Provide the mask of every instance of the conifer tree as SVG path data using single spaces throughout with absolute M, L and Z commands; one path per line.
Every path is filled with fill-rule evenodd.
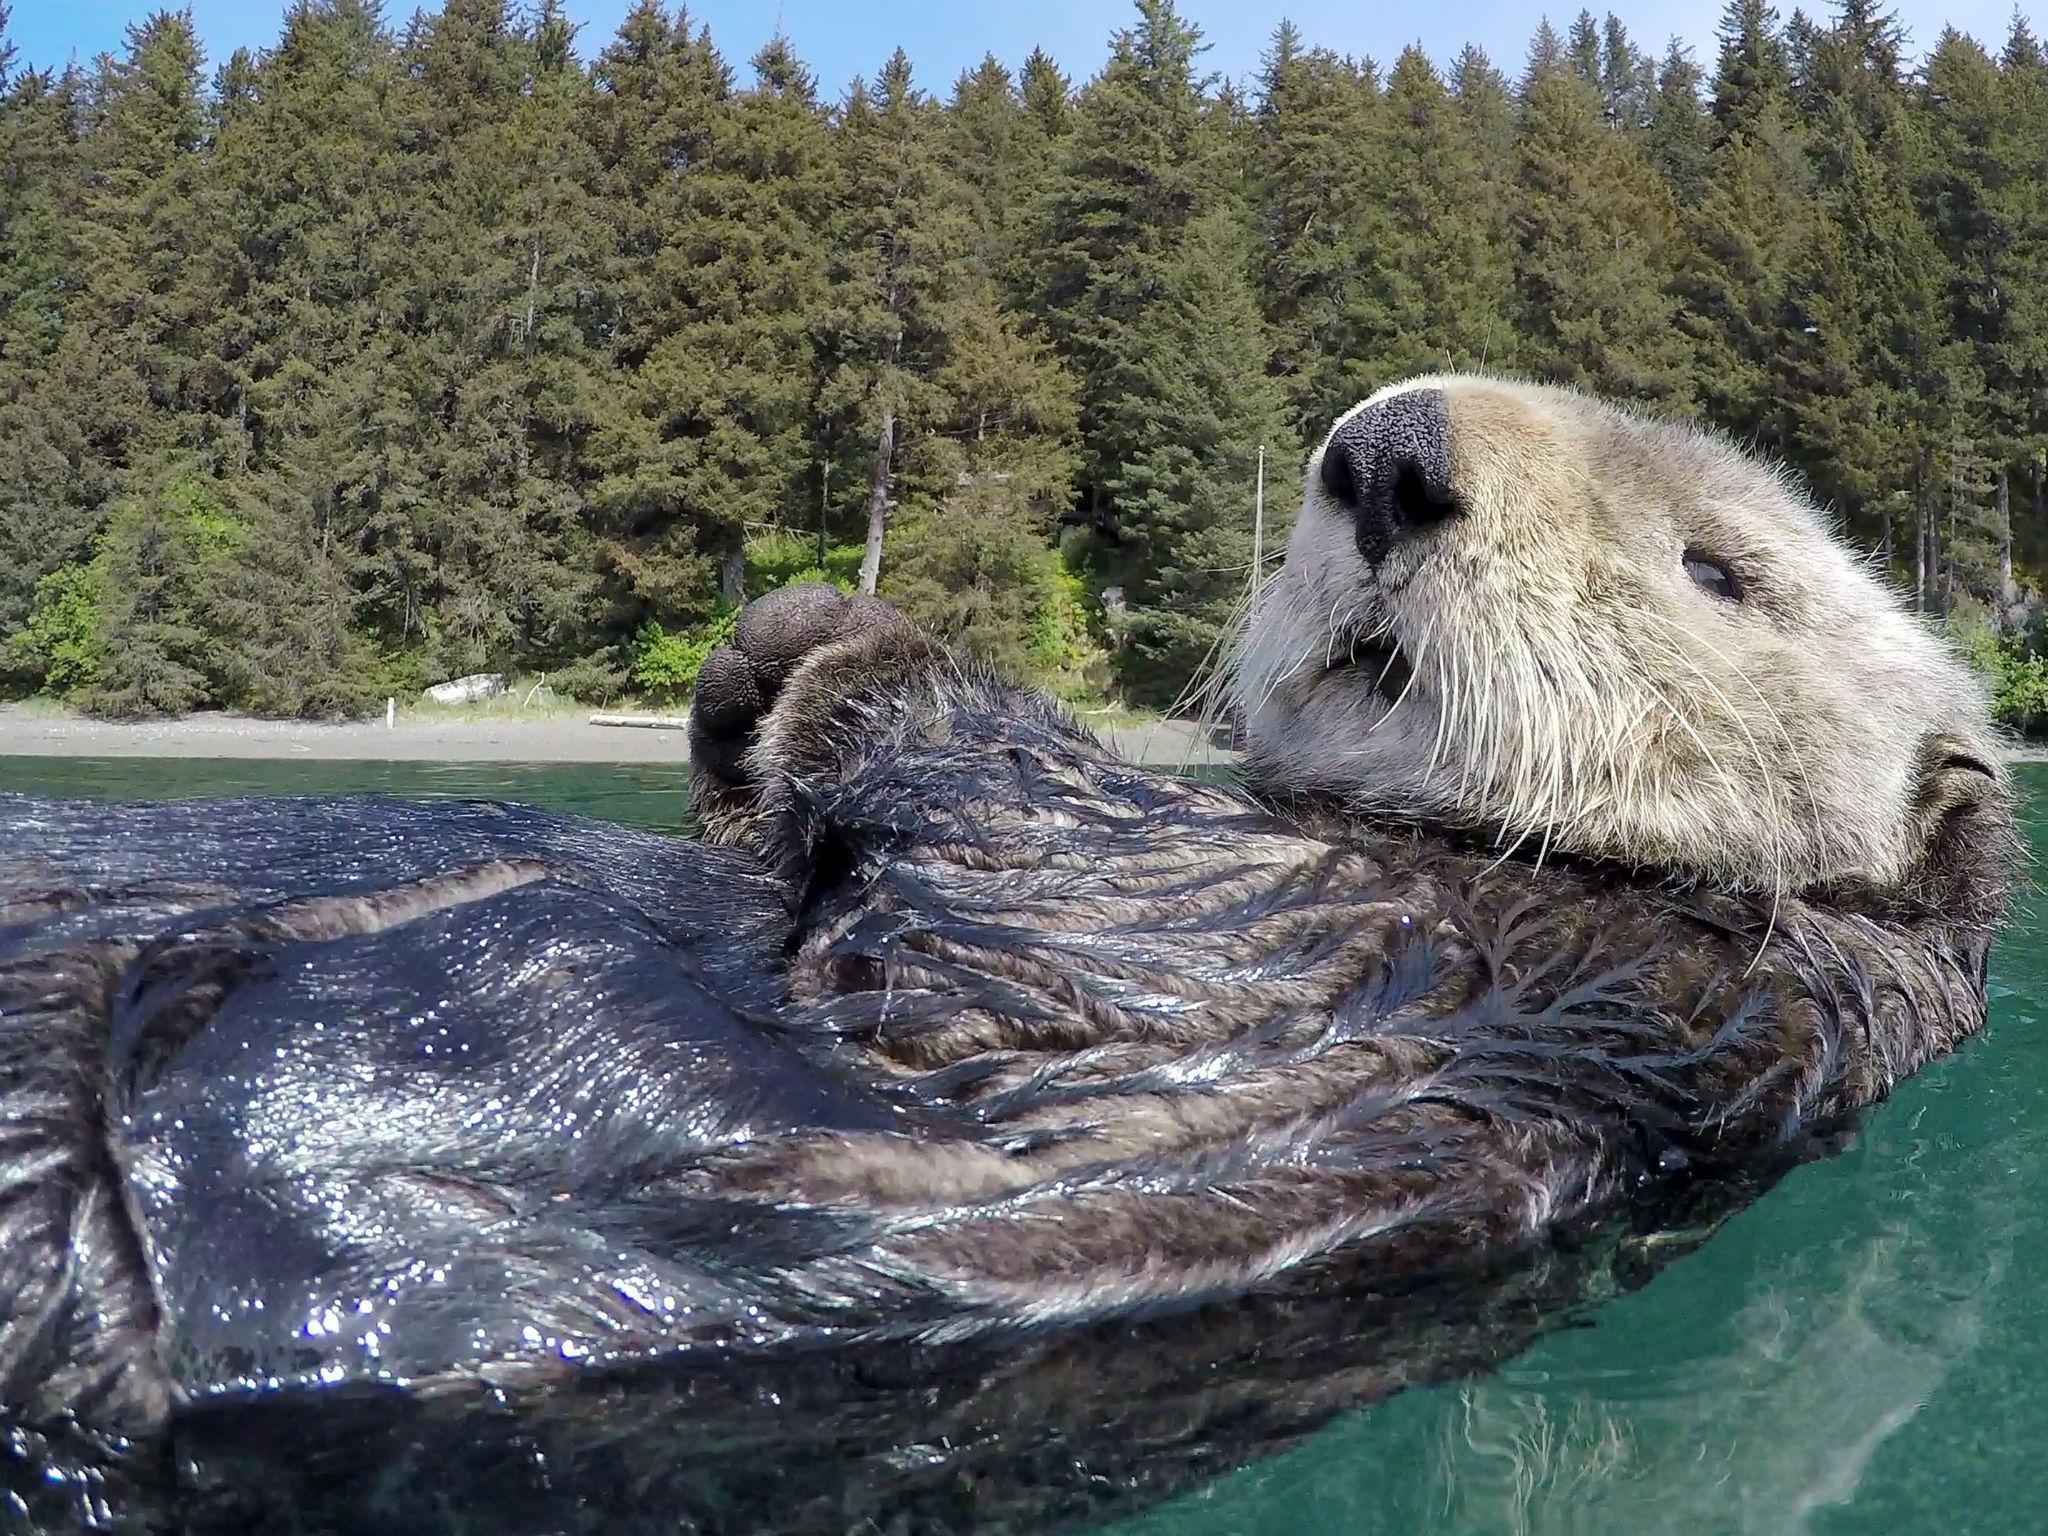
M 594 161 L 598 196 L 592 211 L 605 222 L 611 248 L 597 325 L 610 367 L 629 374 L 640 367 L 664 332 L 680 319 L 673 306 L 674 253 L 669 236 L 692 215 L 691 197 L 699 180 L 708 174 L 730 120 L 731 74 L 705 29 L 694 30 L 687 10 L 668 17 L 657 0 L 636 0 L 615 37 L 592 61 L 593 89 L 584 100 L 580 128 Z
M 1791 96 L 1792 76 L 1785 45 L 1778 31 L 1776 11 L 1764 0 L 1728 0 L 1718 30 L 1720 50 L 1714 79 L 1712 113 L 1724 137 L 1751 127 L 1756 113 L 1769 103 L 1781 104 Z
M 1712 155 L 1698 203 L 1684 215 L 1685 240 L 1673 289 L 1680 302 L 1679 326 L 1687 339 L 1693 393 L 1708 418 L 1745 438 L 1783 452 L 1788 422 L 1780 400 L 1779 361 L 1794 339 L 1787 337 L 1789 289 L 1794 270 L 1807 253 L 1815 222 L 1811 172 L 1802 135 L 1788 122 L 1794 107 L 1783 88 L 1775 98 L 1759 101 L 1740 127 Z
M 118 372 L 106 351 L 93 304 L 76 279 L 89 257 L 81 208 L 87 183 L 86 144 L 80 140 L 85 82 L 75 70 L 58 78 L 32 69 L 15 73 L 0 100 L 0 439 L 8 448 L 0 457 L 0 635 L 20 633 L 28 622 L 39 580 L 83 558 L 103 516 L 101 508 L 117 486 L 124 447 L 152 408 L 137 376 Z
M 1504 187 L 1514 178 L 1516 101 L 1506 79 L 1493 64 L 1483 49 L 1468 44 L 1460 53 L 1450 75 L 1449 83 L 1457 101 L 1460 116 L 1491 186 Z
M 1198 216 L 1166 263 L 1160 297 L 1143 315 L 1126 376 L 1129 387 L 1114 403 L 1111 431 L 1131 449 L 1107 474 L 1101 491 L 1116 510 L 1116 540 L 1105 566 L 1124 595 L 1124 613 L 1113 661 L 1130 698 L 1163 707 L 1185 696 L 1213 655 L 1250 575 L 1253 502 L 1259 450 L 1265 448 L 1268 515 L 1293 501 L 1286 471 L 1297 455 L 1282 393 L 1268 374 L 1269 346 L 1249 277 L 1249 255 L 1241 228 L 1227 211 Z M 1276 519 L 1268 539 L 1284 537 L 1284 520 Z
M 973 253 L 976 224 L 941 164 L 934 106 L 913 84 L 908 56 L 899 48 L 877 77 L 873 96 L 857 88 L 845 108 L 839 136 L 843 198 L 833 241 L 835 302 L 824 337 L 826 376 L 818 404 L 839 425 L 834 437 L 854 448 L 865 472 L 864 549 L 859 581 L 862 592 L 875 593 L 904 440 L 930 433 L 943 415 L 945 402 L 934 378 L 947 352 L 948 301 L 958 291 Z
M 1598 91 L 1568 68 L 1545 64 L 1541 35 L 1529 69 L 1516 214 L 1516 286 L 1521 302 L 1522 361 L 1545 376 L 1602 394 L 1680 408 L 1687 402 L 1686 360 L 1673 325 L 1675 309 L 1669 294 L 1675 257 L 1676 211 L 1669 192 L 1632 138 L 1605 127 Z
M 1817 112 L 1818 90 L 1816 79 L 1816 62 L 1824 37 L 1824 30 L 1802 9 L 1796 7 L 1787 18 L 1783 31 L 1783 52 L 1792 92 L 1802 111 L 1811 116 Z
M 1071 85 L 1050 55 L 1036 48 L 1021 67 L 1017 83 L 1018 117 L 1012 146 L 1014 158 L 1006 194 L 1006 232 L 995 273 L 1006 304 L 1028 312 L 1039 322 L 1045 318 L 1048 288 L 1044 254 L 1053 242 L 1073 116 Z
M 1589 71 L 1596 66 L 1582 49 L 1569 54 L 1546 15 L 1532 40 L 1528 58 L 1519 88 L 1519 94 L 1525 106 L 1536 85 L 1567 69 L 1573 69 L 1582 83 L 1590 81 Z M 1590 14 L 1582 12 L 1580 17 L 1590 23 Z
M 1581 9 L 1569 29 L 1565 45 L 1568 66 L 1576 77 L 1598 91 L 1602 84 L 1602 48 L 1599 24 L 1589 9 Z
M 729 251 L 724 220 L 713 214 L 737 140 L 730 72 L 703 28 L 693 31 L 687 11 L 669 17 L 655 0 L 639 0 L 593 65 L 593 89 L 584 100 L 580 131 L 591 150 L 606 243 L 591 340 L 605 367 L 594 403 L 582 484 L 599 567 L 598 605 L 577 675 L 606 692 L 626 685 L 627 643 L 647 624 L 683 624 L 702 615 L 721 574 L 699 550 L 699 516 L 740 486 L 741 466 L 758 462 L 743 428 L 709 404 L 741 351 L 712 330 L 701 298 L 723 277 L 699 257 L 703 250 Z
M 837 170 L 827 124 L 810 76 L 780 37 L 755 56 L 755 84 L 726 102 L 721 71 L 702 39 L 672 44 L 663 65 L 693 80 L 661 88 L 679 93 L 677 130 L 685 121 L 704 158 L 684 167 L 657 204 L 664 230 L 645 331 L 650 339 L 618 407 L 608 415 L 592 447 L 595 475 L 588 494 L 614 584 L 616 629 L 631 634 L 647 623 L 679 627 L 708 619 L 718 602 L 740 597 L 739 562 L 749 527 L 811 526 L 818 495 L 810 464 L 809 432 L 816 363 L 813 329 L 827 302 L 829 253 L 819 238 L 830 211 Z
M 209 348 L 223 374 L 218 401 L 248 443 L 246 473 L 262 484 L 261 501 L 289 508 L 320 560 L 336 563 L 361 595 L 351 620 L 403 646 L 407 629 L 404 593 L 423 599 L 428 583 L 426 556 L 415 545 L 412 520 L 391 495 L 398 467 L 387 443 L 361 430 L 394 390 L 389 365 L 402 328 L 400 291 L 417 233 L 404 225 L 405 181 L 394 108 L 399 73 L 392 43 L 373 6 L 355 0 L 295 5 L 277 46 L 254 63 L 239 57 L 231 67 L 246 71 L 247 93 L 222 114 L 211 155 L 220 233 L 208 281 L 240 298 L 217 316 Z M 318 175 L 294 175 L 289 168 L 309 161 L 319 166 Z
M 1602 27 L 1601 67 L 1599 81 L 1609 124 L 1632 132 L 1648 127 L 1657 85 L 1657 68 L 1651 59 L 1633 45 L 1620 18 L 1609 12 Z
M 2024 16 L 2016 12 L 2000 61 L 2000 123 L 1997 183 L 1986 198 L 1998 227 L 2012 235 L 2004 264 L 2009 276 L 1998 305 L 1999 329 L 1984 342 L 1986 386 L 2005 412 L 2013 434 L 2009 473 L 2021 490 L 1999 483 L 2009 505 L 2019 498 L 2032 536 L 2025 538 L 2037 563 L 2048 554 L 2048 53 L 2030 32 Z
M 1287 387 L 1298 427 L 1306 434 L 1355 399 L 1366 361 L 1357 329 L 1360 278 L 1380 260 L 1385 232 L 1370 184 L 1374 166 L 1386 158 L 1368 98 L 1353 67 L 1326 51 L 1301 49 L 1298 32 L 1283 22 L 1266 56 L 1261 80 L 1259 205 L 1265 313 L 1274 339 L 1276 367 Z
M 2037 490 L 2035 469 L 2048 442 L 2048 407 L 2042 392 L 2048 377 L 2048 287 L 2048 222 L 2041 205 L 2048 188 L 2048 133 L 2037 116 L 2048 104 L 2030 38 L 2018 21 L 2003 68 L 1976 43 L 1951 30 L 1944 33 L 1925 66 L 1921 118 L 1928 126 L 1919 198 L 1923 215 L 1943 254 L 1947 331 L 1967 347 L 1984 384 L 1980 407 L 1950 429 L 1950 451 L 1965 461 L 1981 459 L 1986 493 L 2002 508 L 2000 543 L 2008 545 L 2014 484 L 2026 504 Z M 1998 581 L 2002 602 L 2012 601 L 2008 572 Z M 1976 478 L 1957 470 L 1955 484 Z
M 1970 360 L 1944 335 L 1939 252 L 1913 207 L 1905 166 L 1862 138 L 1853 103 L 1837 97 L 1820 137 L 1831 145 L 1824 158 L 1831 166 L 1814 235 L 1789 284 L 1789 323 L 1780 362 L 1780 398 L 1791 422 L 1788 447 L 1817 490 L 1840 505 L 1852 528 L 1872 546 L 1910 550 L 1916 588 L 1925 601 L 1935 550 L 1932 511 L 1947 474 L 1948 443 L 1964 402 L 1977 391 Z
M 993 270 L 1008 257 L 1019 213 L 1017 175 L 1022 157 L 1018 139 L 1025 130 L 1024 111 L 1009 71 L 990 54 L 974 70 L 963 73 L 956 82 L 952 99 L 936 130 L 945 139 L 945 153 L 955 178 L 955 192 L 975 225 L 976 259 Z
M 1421 49 L 1412 46 L 1401 53 L 1387 81 L 1383 126 L 1372 163 L 1385 168 L 1377 190 L 1379 246 L 1365 279 L 1355 331 L 1359 338 L 1358 363 L 1344 375 L 1344 397 L 1329 402 L 1336 410 L 1389 381 L 1415 372 L 1481 365 L 1512 367 L 1516 355 L 1510 305 L 1514 272 L 1501 226 L 1488 215 L 1492 195 L 1478 149 L 1443 82 Z
M 1114 519 L 1109 483 L 1139 446 L 1123 406 L 1134 378 L 1147 367 L 1141 324 L 1164 290 L 1166 270 L 1204 199 L 1200 94 L 1195 72 L 1200 33 L 1180 17 L 1169 0 L 1139 0 L 1139 25 L 1118 34 L 1104 70 L 1081 95 L 1053 202 L 1041 300 L 1051 334 L 1072 362 L 1081 386 L 1084 451 L 1081 480 L 1098 520 Z
M 1697 207 L 1707 185 L 1715 127 L 1701 98 L 1702 76 L 1686 48 L 1674 38 L 1657 72 L 1655 92 L 1649 104 L 1645 143 L 1652 161 L 1683 208 Z

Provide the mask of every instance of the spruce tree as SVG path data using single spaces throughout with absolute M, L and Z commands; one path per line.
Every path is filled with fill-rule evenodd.
M 1671 195 L 1633 138 L 1607 129 L 1597 89 L 1567 68 L 1545 65 L 1540 35 L 1528 75 L 1515 227 L 1517 238 L 1516 273 L 1524 363 L 1546 377 L 1606 395 L 1683 409 L 1689 397 L 1684 351 L 1674 328 L 1675 307 L 1668 291 L 1674 271 L 1677 218 Z
M 1130 433 L 1132 416 L 1124 407 L 1135 378 L 1149 366 L 1141 324 L 1164 293 L 1166 272 L 1203 200 L 1201 95 L 1194 71 L 1200 34 L 1177 14 L 1169 0 L 1139 0 L 1139 24 L 1118 34 L 1104 70 L 1081 94 L 1053 198 L 1041 300 L 1050 333 L 1073 364 L 1081 386 L 1084 450 L 1081 479 L 1095 517 L 1109 523 L 1115 515 L 1110 483 L 1141 444 Z
M 1837 96 L 1822 131 L 1824 179 L 1815 233 L 1789 284 L 1789 322 L 1779 363 L 1781 403 L 1789 415 L 1788 448 L 1820 493 L 1839 504 L 1852 529 L 1870 545 L 1908 551 L 1916 588 L 1925 602 L 1936 557 L 1933 509 L 1947 474 L 1948 445 L 1967 402 L 1979 389 L 1967 350 L 1948 338 L 1943 320 L 1940 252 L 1913 206 L 1906 164 L 1889 152 L 1899 149 L 1897 127 L 1875 146 L 1863 139 L 1853 102 Z
M 1670 187 L 1682 208 L 1697 208 L 1708 183 L 1715 128 L 1700 95 L 1703 78 L 1689 51 L 1674 37 L 1657 72 L 1655 91 L 1649 105 L 1645 144 L 1652 161 Z
M 2006 414 L 2013 433 L 2008 501 L 2020 505 L 2027 530 L 2021 536 L 2037 564 L 2048 557 L 2048 53 L 2032 35 L 2023 16 L 2016 13 L 2000 60 L 2002 145 L 1998 190 L 1988 199 L 1999 227 L 2011 232 L 2004 263 L 2009 279 L 1999 305 L 1999 329 L 1984 345 L 1987 386 Z
M 687 11 L 669 17 L 654 0 L 639 0 L 592 65 L 593 88 L 584 99 L 580 131 L 592 155 L 604 244 L 591 340 L 602 361 L 580 482 L 598 562 L 598 585 L 575 676 L 600 694 L 626 686 L 629 642 L 647 626 L 679 625 L 703 616 L 722 573 L 699 552 L 697 508 L 717 507 L 731 461 L 720 458 L 746 442 L 734 423 L 714 411 L 694 413 L 731 361 L 716 348 L 697 300 L 712 283 L 698 255 L 709 244 L 723 251 L 723 222 L 709 216 L 737 136 L 729 70 L 704 29 L 693 30 Z
M 1010 145 L 1010 163 L 1003 192 L 1003 231 L 993 268 L 1006 306 L 1029 314 L 1038 323 L 1046 316 L 1048 278 L 1045 254 L 1055 238 L 1056 216 L 1073 119 L 1072 86 L 1048 53 L 1035 49 L 1019 71 L 1016 90 L 1017 108 Z
M 946 404 L 933 379 L 947 352 L 947 303 L 961 284 L 975 246 L 976 224 L 942 165 L 935 106 L 913 86 L 908 56 L 899 48 L 878 75 L 872 96 L 857 88 L 843 113 L 839 136 L 840 180 L 845 193 L 832 239 L 834 302 L 822 338 L 827 371 L 818 402 L 864 472 L 864 550 L 858 585 L 864 593 L 876 592 L 889 513 L 903 466 L 905 441 L 934 431 Z
M 2048 407 L 2042 395 L 2048 380 L 2048 223 L 2041 206 L 2048 183 L 2048 134 L 2037 118 L 2048 102 L 2039 65 L 2022 22 L 2007 47 L 2008 64 L 2001 67 L 1975 41 L 1946 30 L 1926 64 L 1918 115 L 1928 128 L 1919 194 L 1922 212 L 1943 254 L 1947 329 L 1968 348 L 1984 384 L 1981 404 L 1950 429 L 1950 451 L 1961 460 L 1950 478 L 1958 486 L 1981 480 L 1983 497 L 2002 508 L 1998 519 L 2009 527 L 2015 486 L 2025 510 L 2031 510 L 2038 466 L 2048 442 Z M 2010 603 L 2015 593 L 2000 590 L 2001 602 Z M 1981 459 L 1982 475 L 1966 472 Z
M 13 75 L 0 99 L 0 439 L 8 448 L 0 458 L 0 635 L 20 633 L 29 621 L 38 582 L 54 571 L 84 559 L 102 518 L 101 507 L 119 485 L 125 445 L 141 430 L 152 408 L 138 375 L 118 369 L 104 339 L 99 313 L 76 279 L 89 257 L 83 209 L 90 146 L 82 139 L 85 81 L 75 70 L 59 77 L 30 69 Z M 40 676 L 22 674 L 10 679 L 18 686 L 37 686 Z
M 1504 187 L 1513 180 L 1516 148 L 1516 101 L 1505 77 L 1492 63 L 1484 50 L 1469 44 L 1460 52 L 1448 79 L 1457 101 L 1460 115 L 1490 184 Z
M 1729 0 L 1719 25 L 1719 55 L 1713 83 L 1712 114 L 1724 137 L 1752 126 L 1756 113 L 1771 103 L 1781 104 L 1791 96 L 1792 76 L 1785 45 L 1778 31 L 1776 11 L 1764 0 Z
M 1383 168 L 1375 192 L 1379 246 L 1363 278 L 1354 329 L 1359 339 L 1358 367 L 1346 376 L 1341 408 L 1389 381 L 1414 372 L 1480 366 L 1513 367 L 1516 355 L 1511 309 L 1514 269 L 1502 229 L 1489 215 L 1492 193 L 1478 149 L 1445 85 L 1420 49 L 1412 46 L 1401 53 L 1387 81 L 1382 128 L 1372 162 Z
M 1274 339 L 1276 367 L 1285 382 L 1298 428 L 1307 434 L 1356 398 L 1367 363 L 1357 331 L 1360 280 L 1380 261 L 1385 230 L 1372 196 L 1372 167 L 1385 156 L 1367 96 L 1353 67 L 1324 50 L 1302 50 L 1295 29 L 1283 22 L 1266 56 L 1261 80 L 1259 205 L 1265 314 Z
M 990 54 L 972 71 L 964 72 L 955 83 L 953 96 L 936 130 L 945 140 L 945 155 L 956 181 L 955 192 L 975 225 L 977 259 L 992 270 L 1009 257 L 1019 215 L 1017 176 L 1023 156 L 1018 140 L 1026 130 L 1024 111 L 1009 71 Z
M 1631 131 L 1640 131 L 1649 125 L 1659 75 L 1652 59 L 1634 46 L 1621 19 L 1609 12 L 1602 26 L 1600 86 L 1609 125 Z
M 645 330 L 649 343 L 593 442 L 589 501 L 611 574 L 614 631 L 635 634 L 645 625 L 682 627 L 708 620 L 720 602 L 741 598 L 740 560 L 750 527 L 813 526 L 818 494 L 809 441 L 817 362 L 813 332 L 828 300 L 828 252 L 820 238 L 832 206 L 837 170 L 829 128 L 811 79 L 784 39 L 777 38 L 755 56 L 753 86 L 724 101 L 703 41 L 673 45 L 666 65 L 697 77 L 684 116 L 710 124 L 705 157 L 673 174 L 673 193 L 658 204 L 663 231 Z
M 1518 93 L 1525 105 L 1538 84 L 1568 69 L 1574 70 L 1582 84 L 1590 81 L 1589 71 L 1595 67 L 1582 50 L 1568 54 L 1565 46 L 1546 16 L 1533 37 Z M 1581 12 L 1582 19 L 1590 21 L 1589 14 Z
M 1269 346 L 1250 279 L 1248 242 L 1232 214 L 1219 209 L 1196 218 L 1165 265 L 1160 295 L 1142 317 L 1126 376 L 1129 387 L 1114 403 L 1113 432 L 1131 449 L 1107 474 L 1101 491 L 1116 510 L 1116 540 L 1104 568 L 1125 597 L 1112 660 L 1130 698 L 1163 707 L 1187 696 L 1214 655 L 1236 604 L 1248 589 L 1259 449 L 1265 450 L 1269 542 L 1284 538 L 1284 516 L 1295 492 L 1289 471 L 1298 453 L 1281 391 L 1268 374 Z
M 1602 43 L 1599 24 L 1589 9 L 1581 9 L 1569 29 L 1565 44 L 1567 64 L 1574 75 L 1583 82 L 1598 91 L 1602 84 Z
M 1789 120 L 1793 104 L 1784 92 L 1757 105 L 1745 124 L 1712 153 L 1698 204 L 1684 213 L 1685 240 L 1673 289 L 1680 303 L 1679 326 L 1687 339 L 1693 395 L 1711 421 L 1749 440 L 1783 452 L 1789 423 L 1779 395 L 1780 358 L 1798 339 L 1787 335 L 1789 288 L 1795 270 L 1808 254 L 1816 217 L 1812 199 L 1812 176 L 1802 136 Z

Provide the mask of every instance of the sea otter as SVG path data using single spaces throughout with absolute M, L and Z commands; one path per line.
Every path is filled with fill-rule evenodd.
M 845 1482 L 791 1511 L 834 1458 L 888 1475 L 923 1529 L 987 1525 L 992 1507 L 1077 1514 L 1257 1449 L 1358 1398 L 1490 1359 L 1613 1268 L 1604 1239 L 1747 1189 L 1982 1022 L 1985 957 L 2005 899 L 2012 826 L 1998 750 L 1973 683 L 1772 475 L 1712 439 L 1546 389 L 1447 376 L 1384 392 L 1341 421 L 1316 456 L 1285 568 L 1248 619 L 1233 669 L 1251 782 L 1224 787 L 1122 763 L 1055 705 L 945 651 L 880 604 L 805 587 L 761 598 L 704 668 L 691 742 L 709 848 L 511 808 L 279 801 L 115 808 L 0 798 L 0 1393 L 15 1424 L 16 1489 L 67 1500 L 78 1435 L 177 1449 L 158 1480 L 119 1466 L 188 1526 L 238 1529 L 288 1509 L 368 1529 L 420 1488 L 359 1461 L 281 1481 L 265 1447 L 284 1425 L 352 1425 L 344 1440 L 493 1500 L 492 1528 L 558 1528 L 560 1508 L 511 1471 L 533 1446 L 576 1508 L 723 1530 L 755 1486 L 764 1528 L 849 1529 Z M 1032 1402 L 1093 1448 L 1021 1465 L 986 1438 Z M 624 1422 L 724 1426 L 748 1453 L 672 1467 Z M 1082 1371 L 1147 1361 L 1144 1400 L 1049 1402 Z M 975 1411 L 934 1450 L 915 1429 L 956 1388 Z M 1173 1426 L 1134 1434 L 1131 1417 L 1172 1403 Z

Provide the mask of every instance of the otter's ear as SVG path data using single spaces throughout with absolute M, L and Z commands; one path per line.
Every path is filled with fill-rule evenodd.
M 1910 812 L 1917 866 L 1912 883 L 1923 902 L 1953 922 L 1993 925 L 2002 918 L 2008 891 L 2018 866 L 2019 847 L 2012 816 L 2013 798 L 2009 780 L 1996 749 L 1941 732 L 1927 737 L 1916 764 Z

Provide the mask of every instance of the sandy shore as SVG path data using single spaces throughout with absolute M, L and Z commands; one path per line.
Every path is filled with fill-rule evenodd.
M 199 714 L 174 720 L 136 723 L 100 721 L 23 705 L 0 705 L 0 755 L 142 758 L 158 757 L 370 761 L 677 764 L 688 761 L 687 734 L 682 730 L 597 726 L 578 714 L 527 718 L 402 717 L 390 727 L 381 720 L 335 724 L 250 719 L 218 714 Z M 1230 761 L 1235 755 L 1209 746 L 1197 724 L 1172 720 L 1100 732 L 1113 749 L 1132 760 L 1160 767 Z
M 338 724 L 246 719 L 222 714 L 199 714 L 175 720 L 140 723 L 98 721 L 37 707 L 0 703 L 0 755 L 135 758 L 157 757 L 377 761 L 676 764 L 688 761 L 687 736 L 683 730 L 598 726 L 579 714 L 526 718 L 407 716 L 388 728 L 381 720 Z M 1141 725 L 1108 727 L 1098 733 L 1122 756 L 1148 765 L 1174 767 L 1234 761 L 1235 754 L 1213 747 L 1195 722 L 1166 720 Z M 2048 748 L 2026 747 L 2009 754 L 2014 762 L 2048 762 Z

